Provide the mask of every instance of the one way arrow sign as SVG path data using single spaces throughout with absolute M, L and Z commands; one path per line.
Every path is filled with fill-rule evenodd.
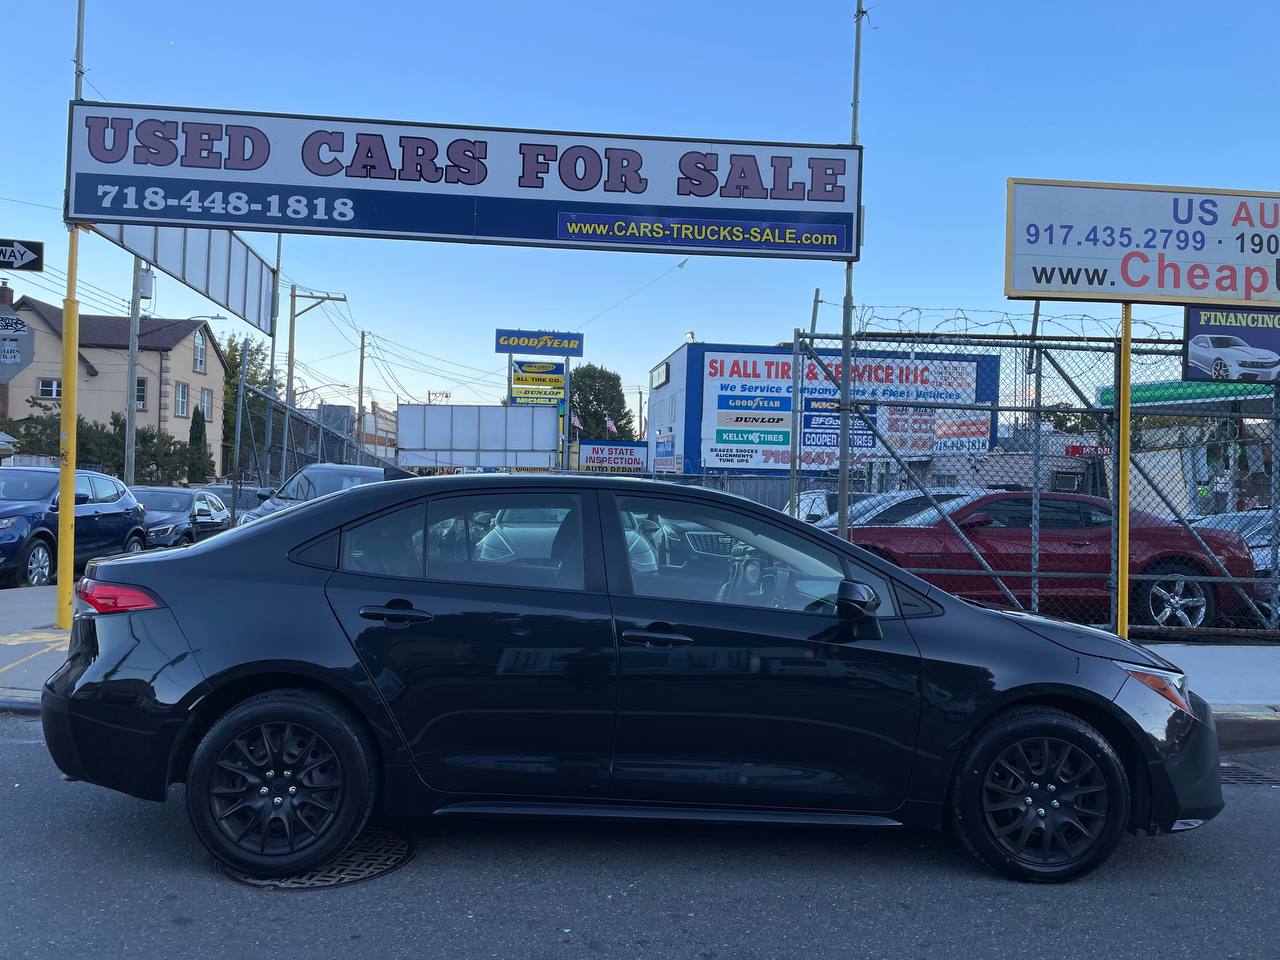
M 0 239 L 0 269 L 32 271 L 43 271 L 43 243 L 36 241 L 23 241 L 11 239 Z

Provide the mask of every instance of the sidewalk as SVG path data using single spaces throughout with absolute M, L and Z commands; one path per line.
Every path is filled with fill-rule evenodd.
M 1258 646 L 1155 644 L 1153 650 L 1179 666 L 1188 674 L 1190 687 L 1214 707 L 1222 749 L 1238 750 L 1280 746 L 1280 645 Z M 68 635 L 54 627 L 56 586 L 0 590 L 0 711 L 38 713 L 40 687 L 65 659 Z

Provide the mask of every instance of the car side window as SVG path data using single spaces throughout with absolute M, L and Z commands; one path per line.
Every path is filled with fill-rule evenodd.
M 114 503 L 118 498 L 114 482 L 107 478 L 95 477 L 89 477 L 93 493 L 92 502 L 102 504 Z
M 1029 529 L 1031 525 L 1031 500 L 1021 500 L 1009 499 L 993 501 L 983 506 L 978 507 L 975 512 L 990 514 L 993 520 L 991 526 L 999 528 L 1022 528 Z
M 1092 504 L 1081 503 L 1081 525 L 1087 527 L 1110 526 L 1112 522 L 1112 515 L 1109 510 Z
M 425 503 L 417 503 L 347 527 L 342 532 L 340 552 L 340 568 L 348 572 L 380 576 L 421 579 L 424 575 L 424 541 Z
M 617 501 L 634 593 L 639 596 L 719 603 L 834 616 L 839 583 L 847 578 L 868 584 L 881 600 L 876 616 L 894 616 L 893 592 L 885 579 L 862 565 L 846 565 L 842 556 L 784 528 L 750 515 L 714 505 L 656 498 L 620 497 Z
M 215 513 L 225 511 L 227 508 L 220 498 L 212 494 L 206 495 L 206 499 L 210 507 Z
M 582 500 L 577 494 L 501 492 L 492 494 L 435 498 L 429 504 L 427 531 L 427 578 L 440 581 L 578 590 L 584 589 L 585 577 Z
M 77 504 L 92 503 L 94 495 L 90 483 L 90 479 L 88 476 L 78 475 L 75 478 L 75 499 Z

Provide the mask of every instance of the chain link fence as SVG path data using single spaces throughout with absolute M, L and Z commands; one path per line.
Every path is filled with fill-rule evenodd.
M 1130 550 L 1122 562 L 1116 545 L 1119 341 L 1109 338 L 996 335 L 863 334 L 855 340 L 852 361 L 850 540 L 957 595 L 979 602 L 1108 627 L 1116 626 L 1116 587 L 1123 568 L 1130 579 L 1130 633 L 1154 639 L 1280 638 L 1280 534 L 1276 517 L 1280 496 L 1280 383 L 1183 382 L 1180 341 L 1137 340 L 1132 354 Z M 797 333 L 791 459 L 794 475 L 671 477 L 734 493 L 814 522 L 836 534 L 840 337 Z

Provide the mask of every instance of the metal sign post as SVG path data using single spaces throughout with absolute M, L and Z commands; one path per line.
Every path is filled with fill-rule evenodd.
M 1117 612 L 1116 633 L 1126 639 L 1129 631 L 1130 590 L 1129 570 L 1130 526 L 1131 386 L 1132 331 L 1132 305 L 1127 302 L 1122 305 L 1121 338 L 1118 368 L 1117 401 L 1119 417 L 1117 480 L 1118 505 L 1117 514 Z

